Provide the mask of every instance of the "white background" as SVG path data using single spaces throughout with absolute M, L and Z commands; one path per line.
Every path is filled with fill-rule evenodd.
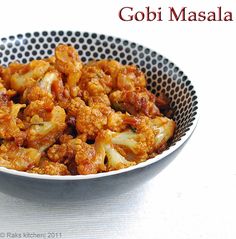
M 196 88 L 200 103 L 200 119 L 196 130 L 187 144 L 174 161 L 151 181 L 131 192 L 115 197 L 111 196 L 101 200 L 92 200 L 84 202 L 69 203 L 41 204 L 25 201 L 7 196 L 0 193 L 0 232 L 28 232 L 43 233 L 51 231 L 62 233 L 62 238 L 95 239 L 119 238 L 144 239 L 170 238 L 179 239 L 195 238 L 208 239 L 236 239 L 236 166 L 235 145 L 236 121 L 235 116 L 236 80 L 235 76 L 236 60 L 236 0 L 180 1 L 109 1 L 73 1 L 69 0 L 63 1 L 1 1 L 0 10 L 0 37 L 28 31 L 61 29 L 66 30 L 77 30 L 102 33 L 113 35 L 137 42 L 156 50 L 177 64 L 189 77 Z M 199 22 L 195 23 L 183 22 L 145 22 L 133 23 L 121 22 L 118 17 L 118 10 L 125 5 L 133 6 L 140 10 L 147 5 L 156 8 L 161 7 L 166 14 L 168 6 L 174 6 L 179 9 L 184 6 L 188 6 L 190 10 L 214 10 L 218 6 L 222 6 L 224 10 L 232 10 L 235 22 Z

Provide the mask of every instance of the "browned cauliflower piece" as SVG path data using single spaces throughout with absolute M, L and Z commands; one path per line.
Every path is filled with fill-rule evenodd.
M 38 167 L 35 167 L 27 171 L 27 172 L 32 173 L 42 174 L 53 175 L 70 175 L 70 174 L 66 166 L 66 165 L 56 162 L 52 162 L 46 159 L 42 159 Z
M 28 170 L 38 165 L 41 157 L 41 153 L 37 150 L 33 148 L 25 148 L 17 146 L 15 143 L 11 142 L 4 142 L 0 147 L 0 166 L 8 168 L 17 170 L 24 171 Z
M 138 87 L 141 88 L 145 88 L 146 86 L 146 80 L 143 72 L 139 70 L 136 66 L 132 66 L 126 65 L 128 66 L 123 66 L 119 72 L 117 78 L 117 89 L 120 90 L 134 90 Z
M 24 90 L 29 87 L 35 84 L 37 80 L 41 79 L 49 68 L 49 63 L 46 62 L 42 60 L 33 60 L 35 61 L 31 61 L 29 64 L 25 65 L 22 64 L 22 68 L 18 69 L 10 78 L 10 87 L 15 90 L 19 93 L 23 93 Z
M 136 122 L 132 125 L 134 130 L 129 130 L 119 133 L 113 133 L 112 139 L 112 143 L 120 146 L 128 152 L 128 158 L 134 159 L 140 161 L 146 160 L 151 153 L 156 152 L 160 149 L 167 144 L 168 140 L 173 137 L 175 128 L 176 126 L 174 121 L 165 117 L 157 117 L 153 119 L 143 116 L 144 117 L 137 118 Z
M 70 96 L 67 89 L 65 88 L 62 80 L 61 75 L 57 70 L 51 70 L 46 73 L 42 78 L 42 79 L 38 80 L 33 86 L 29 87 L 25 90 L 21 99 L 22 102 L 31 102 L 37 100 L 43 100 L 48 99 L 54 102 L 64 108 L 67 106 Z
M 72 46 L 62 45 L 58 45 L 55 50 L 55 58 L 56 56 L 55 62 L 55 66 L 59 71 L 63 73 L 67 76 L 66 85 L 70 91 L 70 93 L 72 97 L 76 97 L 78 95 L 79 91 L 78 83 L 80 79 L 81 75 L 81 72 L 83 65 L 79 58 L 79 56 L 77 52 Z
M 92 65 L 88 64 L 83 67 L 82 72 L 81 78 L 79 82 L 79 86 L 82 91 L 83 91 L 82 96 L 86 103 L 87 102 L 91 96 L 98 96 L 110 93 L 112 89 L 113 83 L 113 81 L 110 75 L 106 75 L 103 70 L 96 66 L 97 65 Z
M 110 106 L 111 104 L 109 98 L 107 94 L 100 94 L 102 95 L 94 96 L 90 96 L 87 101 L 87 103 L 89 106 L 93 106 L 97 104 L 103 104 L 107 106 Z
M 95 155 L 95 150 L 93 146 L 86 143 L 85 142 L 83 137 L 79 136 L 75 138 L 74 139 L 69 137 L 67 139 L 63 139 L 64 142 L 61 144 L 55 144 L 47 151 L 47 155 L 50 160 L 54 162 L 58 162 L 63 163 L 67 166 L 71 174 L 78 174 L 78 170 L 80 173 L 82 165 L 81 162 L 86 159 L 87 160 L 91 160 Z
M 61 136 L 66 126 L 65 122 L 66 116 L 64 109 L 59 106 L 55 106 L 49 114 L 48 113 L 47 119 L 43 119 L 37 115 L 34 115 L 31 119 L 31 125 L 27 130 L 27 139 L 26 139 L 28 147 L 32 147 L 38 149 L 42 151 L 46 149 L 50 146 L 55 143 L 57 139 Z
M 1 100 L 0 98 L 1 101 L 5 101 L 9 100 L 14 96 L 16 95 L 16 91 L 11 89 L 8 89 L 8 91 L 5 87 L 5 83 L 1 77 L 1 74 L 0 77 L 0 96 Z M 1 67 L 0 69 L 1 71 Z
M 72 100 L 70 105 L 68 108 L 68 114 L 76 117 L 76 128 L 79 133 L 83 133 L 87 135 L 89 139 L 95 139 L 95 138 L 99 131 L 105 127 L 106 127 L 107 123 L 107 116 L 111 110 L 111 108 L 109 108 L 105 105 L 101 104 L 99 105 L 97 104 L 92 107 L 86 106 L 86 105 L 83 100 L 82 100 L 78 97 Z
M 37 100 L 33 101 L 26 107 L 24 111 L 24 115 L 27 117 L 30 117 L 30 120 L 33 116 L 37 115 L 42 118 L 44 119 L 48 119 L 46 118 L 50 117 L 50 113 L 53 109 L 54 108 L 54 104 L 52 100 L 50 98 L 46 98 L 43 100 Z
M 135 88 L 137 89 L 135 90 L 126 90 L 120 91 L 120 90 L 112 92 L 109 96 L 111 103 L 113 108 L 117 110 L 126 111 L 131 114 L 135 116 L 140 115 L 145 115 L 152 118 L 156 117 L 161 115 L 160 111 L 155 103 L 156 99 L 155 95 L 150 92 L 146 89 Z
M 12 75 L 18 72 L 19 71 L 23 71 L 25 68 L 25 72 L 27 69 L 27 65 L 25 64 L 21 64 L 17 62 L 14 62 L 10 63 L 8 67 L 6 67 L 0 66 L 1 70 L 1 77 L 3 81 L 4 86 L 8 89 L 9 87 L 10 89 L 10 82 Z
M 95 139 L 99 131 L 105 129 L 109 129 L 113 131 L 119 132 L 127 128 L 133 124 L 134 117 L 127 114 L 124 114 L 120 112 L 116 112 L 109 107 L 102 103 L 97 103 L 92 105 L 91 107 L 86 105 L 84 101 L 77 97 L 71 101 L 71 103 L 67 109 L 68 115 L 72 116 L 76 118 L 76 128 L 79 133 L 86 134 L 89 139 Z
M 51 147 L 48 149 L 47 154 L 49 159 L 54 162 L 63 162 L 67 161 L 74 160 L 75 156 L 77 152 L 81 147 L 82 144 L 84 144 L 84 141 L 79 137 L 75 138 L 73 138 L 67 139 L 64 143 L 60 144 L 55 144 Z
M 149 120 L 151 121 L 150 126 L 152 129 L 155 135 L 155 151 L 159 149 L 164 145 L 174 136 L 174 132 L 176 127 L 176 123 L 173 120 L 166 117 L 156 117 L 156 118 Z
M 89 107 L 85 106 L 86 107 L 83 107 L 78 115 L 77 114 L 76 121 L 76 128 L 78 132 L 82 133 L 86 133 L 90 139 L 94 139 L 100 130 L 102 130 L 107 124 L 107 119 L 106 115 L 103 115 L 99 109 Z
M 24 125 L 22 121 L 18 118 L 18 114 L 21 108 L 25 108 L 27 106 L 24 104 L 15 104 L 11 101 L 6 100 L 3 96 L 4 95 L 0 93 L 0 138 L 8 140 L 14 140 L 18 145 L 22 145 L 23 142 L 25 138 L 25 132 L 20 129 L 24 129 Z
M 122 66 L 118 61 L 110 59 L 107 60 L 105 59 L 102 60 L 94 61 L 88 63 L 88 65 L 95 66 L 102 70 L 105 74 L 111 76 L 112 80 L 112 88 L 115 89 L 116 87 L 117 82 L 117 78 L 118 74 L 122 67 Z
M 21 100 L 23 102 L 28 104 L 29 103 L 33 101 L 40 100 L 45 100 L 43 99 L 47 98 L 52 100 L 52 96 L 38 86 L 36 85 L 35 84 L 34 86 L 27 88 L 22 95 Z
M 77 170 L 79 174 L 96 174 L 94 173 L 105 171 L 106 168 L 104 164 L 105 163 L 97 164 L 97 161 L 94 159 L 98 157 L 98 153 L 95 150 L 94 145 L 90 145 L 83 142 L 82 142 L 78 148 L 75 158 L 75 161 L 77 165 Z
M 78 165 L 78 172 L 81 174 L 94 174 L 100 172 L 115 170 L 125 168 L 130 166 L 135 165 L 135 162 L 128 161 L 114 146 L 112 142 L 112 132 L 109 130 L 104 130 L 99 132 L 99 134 L 96 138 L 94 146 L 95 151 L 95 155 L 91 149 L 92 153 L 88 154 L 88 150 L 84 149 L 81 151 L 85 150 L 85 154 L 84 151 L 81 155 L 80 150 L 76 155 L 76 162 Z M 106 160 L 107 158 L 107 162 L 105 162 Z
M 136 121 L 136 118 L 132 116 L 127 113 L 115 112 L 112 111 L 108 116 L 107 120 L 108 120 L 107 124 L 107 128 L 111 130 L 111 131 L 120 132 L 130 127 L 132 127 L 133 123 L 134 125 Z

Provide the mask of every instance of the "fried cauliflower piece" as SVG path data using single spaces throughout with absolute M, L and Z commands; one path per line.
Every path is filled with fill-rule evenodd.
M 70 170 L 72 174 L 77 174 L 82 172 L 84 174 L 95 173 L 99 170 L 94 161 L 95 154 L 96 154 L 94 146 L 89 144 L 85 143 L 83 139 L 80 136 L 73 139 L 70 139 L 60 145 L 58 144 L 53 145 L 47 152 L 48 157 L 51 161 L 56 162 L 58 162 L 66 164 Z M 101 169 L 105 169 L 104 165 Z
M 90 96 L 87 101 L 88 106 L 91 106 L 92 107 L 97 104 L 102 104 L 108 106 L 112 105 L 111 104 L 109 98 L 107 94 L 100 94 L 102 95 L 94 96 Z
M 77 172 L 80 174 L 95 174 L 95 173 L 104 171 L 106 168 L 103 162 L 101 165 L 99 160 L 99 163 L 97 163 L 96 159 L 98 156 L 98 152 L 95 151 L 95 149 L 94 145 L 90 145 L 86 143 L 82 142 L 78 148 L 75 156 L 75 160 L 77 167 Z
M 117 77 L 120 70 L 121 70 L 122 66 L 118 61 L 110 59 L 107 60 L 105 59 L 102 60 L 94 61 L 88 63 L 88 65 L 95 66 L 102 70 L 105 74 L 111 76 L 112 80 L 112 88 L 116 88 Z
M 83 133 L 87 135 L 89 139 L 95 139 L 95 138 L 99 131 L 105 127 L 106 127 L 107 123 L 107 115 L 110 113 L 111 109 L 105 105 L 100 104 L 100 105 L 97 104 L 92 107 L 86 106 L 85 102 L 78 97 L 74 99 L 72 99 L 71 103 L 68 108 L 68 114 L 76 117 L 76 128 L 79 133 Z
M 135 131 L 129 130 L 119 133 L 112 133 L 112 143 L 124 147 L 124 150 L 131 150 L 126 152 L 130 155 L 127 157 L 132 159 L 134 158 L 139 161 L 146 160 L 150 154 L 154 152 L 158 152 L 159 148 L 163 150 L 163 146 L 167 146 L 166 145 L 169 139 L 173 137 L 175 128 L 176 126 L 174 121 L 165 117 L 157 117 L 153 119 L 144 116 L 144 117 L 137 118 L 133 125 Z
M 70 91 L 70 93 L 72 97 L 76 97 L 78 95 L 79 91 L 79 90 L 78 86 L 77 86 L 81 76 L 81 72 L 83 65 L 79 58 L 79 56 L 77 52 L 72 46 L 62 45 L 58 45 L 55 50 L 55 66 L 60 72 L 65 74 L 67 78 L 66 83 L 66 85 Z
M 24 90 L 29 87 L 35 84 L 37 81 L 38 80 L 42 78 L 48 69 L 50 64 L 42 60 L 34 60 L 29 63 L 30 64 L 24 65 L 22 63 L 22 67 L 18 69 L 17 69 L 15 73 L 11 75 L 10 80 L 10 87 L 15 90 L 19 93 L 23 93 Z M 9 67 L 11 72 L 11 64 Z
M 152 118 L 156 117 L 161 115 L 159 109 L 155 103 L 156 99 L 155 95 L 154 95 L 146 89 L 142 89 L 138 88 L 135 91 L 131 90 L 126 90 L 120 91 L 120 90 L 112 92 L 109 96 L 109 98 L 111 102 L 111 104 L 114 109 L 124 111 L 129 113 L 135 116 L 141 115 L 145 115 Z
M 27 68 L 25 64 L 21 64 L 17 62 L 14 62 L 10 63 L 8 67 L 6 67 L 0 66 L 1 67 L 0 71 L 1 69 L 1 75 L 0 75 L 3 81 L 4 86 L 8 89 L 9 87 L 10 89 L 10 80 L 13 74 L 17 73 L 18 71 L 22 71 L 23 69 L 27 69 Z
M 18 114 L 21 108 L 23 108 L 27 106 L 24 104 L 15 104 L 11 101 L 8 101 L 8 100 L 4 98 L 3 94 L 0 93 L 0 138 L 8 140 L 14 140 L 18 145 L 22 144 L 25 138 L 25 132 L 20 130 L 25 127 L 24 126 L 23 122 L 18 118 Z
M 97 66 L 92 64 L 90 64 L 83 66 L 81 78 L 79 82 L 79 86 L 83 93 L 82 92 L 83 101 L 84 99 L 86 103 L 87 102 L 91 96 L 98 96 L 110 93 L 112 89 L 113 83 L 112 77 L 110 75 L 106 75 L 102 69 L 101 69 Z
M 30 147 L 38 149 L 42 151 L 46 149 L 56 142 L 56 141 L 62 134 L 66 126 L 65 122 L 66 116 L 64 109 L 59 106 L 55 106 L 49 114 L 50 118 L 48 117 L 47 121 L 45 121 L 37 115 L 34 115 L 31 119 L 32 124 L 31 125 L 27 131 L 27 146 Z
M 41 79 L 31 87 L 30 87 L 25 90 L 21 99 L 22 102 L 31 102 L 37 100 L 42 100 L 46 99 L 46 98 L 51 100 L 57 104 L 64 108 L 66 108 L 69 98 L 70 97 L 67 89 L 64 87 L 61 75 L 57 70 L 52 70 L 50 71 L 49 71 L 44 75 L 42 79 Z
M 117 78 L 117 89 L 120 90 L 132 90 L 134 91 L 137 87 L 141 88 L 145 88 L 146 86 L 146 80 L 143 72 L 139 70 L 136 66 L 132 66 L 126 65 L 128 66 L 123 66 L 119 72 Z
M 54 108 L 54 104 L 52 100 L 47 98 L 43 99 L 45 100 L 37 100 L 33 101 L 28 105 L 24 111 L 24 116 L 29 119 L 30 117 L 30 119 L 36 115 L 37 115 L 43 119 L 45 119 L 45 120 L 50 117 L 50 113 L 53 109 Z
M 6 100 L 4 101 L 8 100 L 12 99 L 10 98 L 16 95 L 16 91 L 14 90 L 8 89 L 8 91 L 5 87 L 4 83 L 5 83 L 2 79 L 0 76 L 0 96 L 1 100 Z
M 69 116 L 72 116 L 76 118 L 76 128 L 78 133 L 82 133 L 87 135 L 88 139 L 95 139 L 99 131 L 105 129 L 109 129 L 113 131 L 119 132 L 127 128 L 128 126 L 133 124 L 134 118 L 128 114 L 124 114 L 120 112 L 116 112 L 109 107 L 102 103 L 98 103 L 94 104 L 90 107 L 91 106 L 86 106 L 85 102 L 78 97 L 73 99 L 67 110 Z
M 124 130 L 133 125 L 136 121 L 135 117 L 132 116 L 126 113 L 125 114 L 121 112 L 115 112 L 113 111 L 108 115 L 107 120 L 107 128 L 111 130 L 111 131 L 120 132 Z
M 112 139 L 112 132 L 108 130 L 102 130 L 104 131 L 100 131 L 95 141 L 94 147 L 95 149 L 95 154 L 91 154 L 89 158 L 88 155 L 87 150 L 86 153 L 81 154 L 80 151 L 76 154 L 76 162 L 78 165 L 78 170 L 79 174 L 94 174 L 100 172 L 115 170 L 116 170 L 128 167 L 137 164 L 134 162 L 129 161 L 117 151 L 111 141 Z M 107 158 L 107 164 L 105 161 Z
M 43 100 L 47 98 L 50 100 L 52 100 L 52 96 L 45 91 L 41 89 L 38 85 L 34 85 L 34 86 L 27 88 L 22 95 L 21 100 L 21 102 L 23 102 L 27 104 L 28 104 L 33 101 L 39 100 Z
M 77 152 L 85 142 L 79 137 L 75 137 L 77 138 L 71 138 L 63 143 L 61 144 L 54 144 L 53 146 L 48 149 L 47 154 L 49 159 L 54 162 L 63 162 L 67 161 L 74 160 L 75 156 Z
M 49 71 L 51 72 L 47 72 L 42 79 L 38 82 L 38 86 L 43 90 L 50 94 L 52 94 L 52 84 L 56 81 L 58 81 L 59 75 L 60 74 L 56 71 Z
M 60 137 L 60 140 L 61 144 L 55 144 L 47 150 L 47 155 L 50 161 L 55 162 L 61 163 L 65 164 L 72 175 L 77 175 L 78 173 L 77 169 L 77 165 L 75 161 L 75 157 L 78 151 L 80 156 L 85 155 L 83 152 L 87 152 L 86 156 L 83 156 L 89 158 L 92 153 L 91 154 L 91 149 L 93 149 L 93 147 L 85 143 L 86 139 L 84 135 L 80 135 L 73 139 L 71 135 L 64 135 Z
M 38 167 L 35 167 L 27 171 L 29 173 L 45 174 L 50 175 L 62 175 L 62 176 L 66 175 L 70 175 L 70 174 L 66 166 L 66 165 L 56 162 L 50 162 L 50 161 L 46 159 L 42 159 Z
M 107 126 L 107 119 L 106 115 L 103 115 L 99 109 L 93 108 L 86 106 L 84 107 L 82 107 L 80 113 L 77 115 L 76 120 L 76 128 L 78 132 L 87 134 L 89 139 L 94 139 L 100 130 Z
M 107 94 L 113 90 L 135 90 L 137 87 L 142 88 L 146 88 L 146 80 L 144 75 L 142 71 L 141 71 L 135 66 L 126 65 L 126 66 L 121 65 L 118 61 L 112 60 L 100 60 L 98 61 L 93 61 L 88 63 L 84 68 L 82 72 L 82 77 L 87 85 L 80 88 L 83 89 L 90 89 L 90 83 L 92 87 L 93 85 L 92 90 L 89 90 L 90 95 L 98 94 L 102 92 Z M 93 84 L 88 82 L 92 81 Z M 94 87 L 96 90 L 95 92 Z
M 166 117 L 157 117 L 153 119 L 152 119 L 150 125 L 155 135 L 155 150 L 157 150 L 167 143 L 167 141 L 173 137 L 176 126 L 176 124 L 173 120 Z
M 11 142 L 4 142 L 0 147 L 0 166 L 8 168 L 17 170 L 24 171 L 31 169 L 33 167 L 38 166 L 41 157 L 41 153 L 36 149 L 32 148 L 25 148 L 17 146 L 15 143 Z

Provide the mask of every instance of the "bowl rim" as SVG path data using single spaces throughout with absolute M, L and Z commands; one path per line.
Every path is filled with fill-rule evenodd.
M 195 129 L 198 123 L 199 119 L 199 99 L 196 93 L 197 99 L 198 105 L 197 103 L 198 110 L 197 108 L 196 114 L 191 126 L 190 125 L 188 130 L 183 137 L 172 146 L 168 148 L 168 150 L 163 151 L 160 155 L 156 155 L 156 156 L 145 161 L 130 167 L 122 169 L 94 174 L 84 175 L 56 175 L 38 174 L 25 172 L 7 168 L 0 166 L 0 173 L 4 173 L 16 176 L 41 180 L 65 181 L 84 180 L 94 179 L 117 175 L 124 173 L 130 172 L 135 170 L 140 169 L 157 162 L 173 153 L 177 149 L 186 142 L 187 139 L 191 136 Z M 108 37 L 111 36 L 106 34 L 93 32 L 82 31 L 76 30 L 78 31 L 66 30 L 42 30 L 38 31 L 34 31 L 30 32 L 20 33 L 21 34 L 39 32 L 41 33 L 45 31 L 48 32 L 54 31 L 57 32 L 61 31 L 65 32 L 70 31 L 74 33 L 76 32 L 93 34 L 94 33 L 98 35 L 104 35 Z M 153 51 L 160 55 L 157 51 L 146 46 L 133 41 L 121 38 L 117 36 L 112 36 L 113 38 L 117 38 L 128 41 L 130 44 L 133 43 L 140 45 Z M 193 85 L 195 92 L 197 92 L 194 83 Z M 3 36 L 0 39 L 0 43 L 2 42 Z M 16 37 L 20 34 L 13 34 Z M 183 70 L 179 67 L 178 67 L 181 72 Z M 8 39 L 11 36 L 4 37 Z M 192 80 L 187 79 L 192 83 Z M 166 56 L 165 58 L 169 60 Z

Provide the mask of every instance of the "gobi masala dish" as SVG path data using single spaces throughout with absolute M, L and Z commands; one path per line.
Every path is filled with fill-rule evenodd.
M 176 123 L 168 117 L 170 111 L 168 99 L 162 94 L 157 97 L 146 89 L 146 80 L 144 75 L 136 66 L 122 65 L 114 60 L 106 60 L 92 61 L 85 64 L 81 62 L 77 52 L 73 47 L 65 45 L 57 45 L 54 56 L 41 60 L 34 60 L 27 64 L 21 64 L 15 61 L 7 67 L 0 66 L 0 166 L 8 168 L 31 173 L 55 175 L 64 175 L 93 174 L 125 168 L 147 160 L 165 150 L 174 133 Z

